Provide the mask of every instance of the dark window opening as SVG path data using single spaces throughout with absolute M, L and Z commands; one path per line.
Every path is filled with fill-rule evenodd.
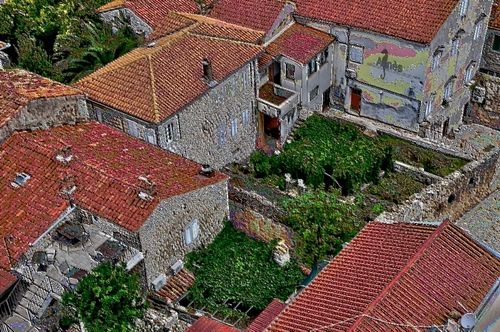
M 500 53 L 500 35 L 494 35 L 492 49 L 495 51 L 499 51 Z
M 449 205 L 450 204 L 455 200 L 455 196 L 454 194 L 450 194 L 450 197 L 449 195 L 447 202 L 448 200 Z

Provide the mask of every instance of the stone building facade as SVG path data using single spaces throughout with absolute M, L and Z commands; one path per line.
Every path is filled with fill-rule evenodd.
M 439 139 L 461 123 L 463 110 L 470 97 L 468 85 L 478 67 L 491 4 L 488 0 L 474 1 L 460 0 L 453 8 L 448 4 L 438 20 L 432 22 L 426 12 L 433 13 L 440 4 L 431 1 L 424 3 L 417 14 L 412 8 L 407 11 L 414 19 L 406 20 L 401 10 L 382 10 L 380 6 L 360 1 L 346 3 L 351 14 L 340 17 L 328 11 L 317 12 L 321 1 L 298 1 L 297 21 L 322 30 L 337 37 L 334 53 L 333 93 L 332 103 L 340 108 L 357 115 L 370 118 L 414 132 L 431 139 Z M 384 19 L 375 19 L 360 23 L 359 16 L 374 6 Z
M 483 52 L 480 64 L 480 72 L 493 76 L 500 77 L 500 10 L 498 7 L 498 2 L 495 2 L 492 8 L 489 22 L 484 45 Z

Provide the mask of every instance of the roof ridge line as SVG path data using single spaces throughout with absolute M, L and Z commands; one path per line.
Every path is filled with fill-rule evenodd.
M 362 321 L 367 315 L 389 291 L 406 273 L 414 264 L 420 256 L 429 246 L 442 232 L 450 223 L 449 219 L 445 219 L 419 248 L 406 264 L 384 289 L 366 308 L 360 315 L 354 323 L 349 329 L 348 332 L 354 331 L 359 325 Z
M 226 37 L 222 37 L 212 36 L 201 34 L 194 32 L 188 31 L 189 36 L 204 38 L 212 39 L 214 40 L 228 42 L 240 44 L 248 46 L 252 46 L 257 48 L 264 49 L 263 46 L 252 43 L 239 40 L 229 39 Z
M 161 122 L 160 121 L 160 116 L 157 102 L 155 86 L 155 79 L 152 62 L 151 58 L 151 54 L 148 54 L 147 56 L 149 68 L 150 80 L 151 94 L 153 102 L 153 106 L 154 120 L 157 123 Z

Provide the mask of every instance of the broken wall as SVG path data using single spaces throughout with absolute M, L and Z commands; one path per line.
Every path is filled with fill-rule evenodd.
M 485 89 L 485 95 L 483 103 L 471 103 L 467 120 L 495 129 L 500 129 L 500 77 L 496 77 L 481 73 L 480 73 L 475 77 L 476 87 L 481 87 Z

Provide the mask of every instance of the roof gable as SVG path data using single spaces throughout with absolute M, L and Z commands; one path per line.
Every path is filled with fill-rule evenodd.
M 372 222 L 363 229 L 351 242 L 275 320 L 266 331 L 302 331 L 328 327 L 332 331 L 379 331 L 387 329 L 386 321 L 393 322 L 391 330 L 401 323 L 413 326 L 443 324 L 452 310 L 463 311 L 457 303 L 457 300 L 470 310 L 475 309 L 493 285 L 500 274 L 500 260 L 469 238 L 454 225 L 446 221 L 439 226 L 411 224 L 387 224 Z M 482 271 L 469 279 L 464 276 L 471 275 L 471 270 Z M 462 271 L 464 264 L 468 266 Z
M 458 0 L 387 0 L 383 1 L 373 0 L 352 0 L 348 1 L 340 0 L 296 0 L 297 6 L 296 14 L 300 16 L 335 23 L 340 25 L 363 29 L 420 43 L 430 43 L 458 3 Z

